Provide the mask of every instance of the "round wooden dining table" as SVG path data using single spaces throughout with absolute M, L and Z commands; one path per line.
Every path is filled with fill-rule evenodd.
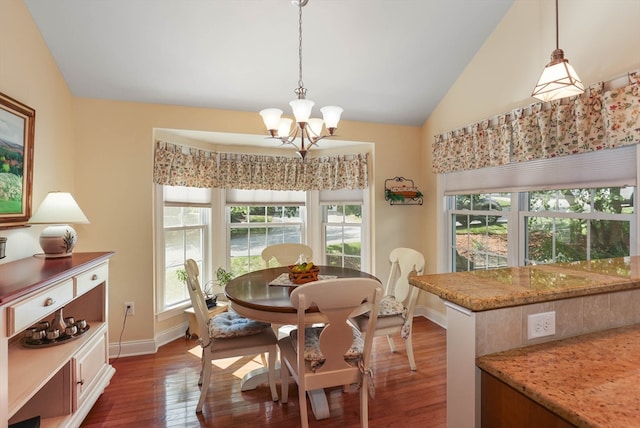
M 231 280 L 225 287 L 225 294 L 230 303 L 231 308 L 241 315 L 253 319 L 276 324 L 297 324 L 296 310 L 290 303 L 290 292 L 295 285 L 270 285 L 280 275 L 289 273 L 288 267 L 275 267 L 251 272 Z M 319 279 L 330 277 L 344 278 L 353 277 L 363 277 L 379 280 L 374 276 L 358 270 L 331 266 L 319 266 Z M 309 310 L 306 316 L 309 323 L 324 322 L 325 320 L 317 311 Z
M 282 275 L 289 273 L 288 266 L 263 269 L 248 273 L 231 280 L 225 287 L 225 294 L 229 302 L 230 308 L 239 314 L 248 318 L 271 323 L 276 327 L 283 325 L 297 325 L 297 312 L 290 302 L 290 292 L 295 285 L 275 285 L 271 283 Z M 347 268 L 327 266 L 319 266 L 319 280 L 330 278 L 353 278 L 360 277 L 371 278 L 379 281 L 376 277 L 367 273 Z M 329 407 L 324 390 L 315 390 L 308 393 L 315 418 L 319 420 L 329 418 Z M 241 390 L 245 391 L 254 389 L 259 385 L 268 381 L 266 368 L 260 368 L 246 374 L 242 381 Z M 326 322 L 325 317 L 312 307 L 306 312 L 305 319 L 309 324 Z M 279 378 L 279 367 L 276 367 L 276 372 Z

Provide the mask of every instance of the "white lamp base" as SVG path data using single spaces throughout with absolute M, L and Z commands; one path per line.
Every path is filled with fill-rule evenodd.
M 45 258 L 58 258 L 71 256 L 73 248 L 74 248 L 77 242 L 77 233 L 70 225 L 50 225 L 42 231 L 39 241 L 44 253 Z

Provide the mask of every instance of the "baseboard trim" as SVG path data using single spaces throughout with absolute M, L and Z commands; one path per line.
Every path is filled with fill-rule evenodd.
M 153 354 L 157 352 L 158 347 L 159 347 L 181 337 L 185 337 L 185 333 L 188 326 L 188 322 L 185 322 L 159 333 L 153 340 L 147 340 L 131 341 L 119 343 L 109 343 L 109 358 L 125 357 L 139 355 Z
M 422 316 L 433 322 L 441 327 L 445 329 L 447 328 L 447 324 L 446 315 L 432 309 L 422 306 L 416 306 L 415 310 L 414 315 Z
M 188 322 L 184 322 L 167 330 L 161 332 L 152 340 L 131 341 L 120 343 L 109 343 L 109 354 L 110 358 L 134 356 L 139 355 L 153 354 L 157 352 L 158 347 L 185 336 L 186 331 L 188 327 Z M 416 306 L 414 316 L 423 316 L 441 327 L 446 329 L 446 316 L 429 308 L 422 306 Z

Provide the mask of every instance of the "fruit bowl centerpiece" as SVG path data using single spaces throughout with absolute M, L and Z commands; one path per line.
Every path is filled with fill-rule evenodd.
M 315 265 L 311 262 L 307 262 L 294 265 L 289 265 L 289 278 L 291 282 L 298 285 L 318 280 L 319 267 Z

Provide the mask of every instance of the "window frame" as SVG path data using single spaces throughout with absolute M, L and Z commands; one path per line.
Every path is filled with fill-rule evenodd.
M 208 222 L 202 235 L 203 257 L 201 268 L 202 273 L 201 284 L 204 284 L 209 281 L 203 279 L 210 275 L 211 270 L 210 255 L 212 251 L 211 244 L 212 240 L 213 228 L 212 224 L 213 208 L 210 203 L 194 202 L 165 202 L 164 186 L 155 184 L 154 201 L 155 199 L 154 220 L 156 232 L 155 237 L 156 242 L 154 259 L 155 259 L 154 281 L 155 299 L 155 306 L 154 308 L 157 321 L 162 321 L 176 316 L 182 313 L 187 308 L 192 305 L 189 299 L 174 305 L 165 307 L 164 300 L 166 291 L 165 286 L 166 264 L 165 253 L 166 249 L 165 232 L 167 230 L 164 226 L 164 210 L 165 206 L 174 206 L 210 208 L 210 217 Z M 172 230 L 183 229 L 194 229 L 190 227 L 179 226 L 181 227 L 171 227 Z
M 370 272 L 372 264 L 371 233 L 371 187 L 364 189 L 358 190 L 358 197 L 353 197 L 354 193 L 350 191 L 323 191 L 311 190 L 305 192 L 304 203 L 300 205 L 304 213 L 303 243 L 311 246 L 314 254 L 323 255 L 317 257 L 324 263 L 324 248 L 321 209 L 321 203 L 332 203 L 344 205 L 357 204 L 362 205 L 362 214 L 361 271 Z M 209 255 L 204 262 L 206 266 L 203 270 L 209 277 L 202 276 L 200 283 L 204 284 L 211 280 L 215 271 L 219 266 L 229 271 L 230 237 L 230 231 L 228 227 L 226 189 L 210 189 L 210 198 L 211 218 L 209 226 L 209 239 L 207 244 Z M 164 205 L 163 186 L 156 183 L 154 195 L 155 267 L 154 272 L 155 308 L 157 321 L 162 321 L 180 315 L 191 303 L 186 303 L 182 306 L 164 311 L 160 310 L 163 297 L 161 287 L 164 287 L 164 254 L 165 248 L 163 222 L 163 209 Z M 283 205 L 294 205 L 294 203 L 288 202 Z M 237 201 L 231 204 L 238 205 Z
M 527 261 L 527 218 L 531 217 L 550 218 L 564 218 L 594 221 L 607 220 L 629 222 L 630 255 L 637 255 L 639 243 L 637 237 L 639 215 L 637 198 L 633 197 L 633 213 L 611 213 L 598 211 L 580 212 L 568 212 L 541 210 L 535 211 L 529 210 L 529 192 L 510 192 L 511 198 L 511 207 L 509 211 L 502 211 L 507 219 L 507 266 L 525 266 Z M 447 270 L 454 273 L 456 264 L 454 255 L 456 248 L 456 244 L 454 238 L 457 234 L 453 219 L 454 215 L 490 215 L 496 211 L 482 210 L 467 210 L 455 208 L 455 195 L 445 196 L 448 235 L 447 242 Z M 590 258 L 591 248 L 585 248 L 586 255 Z M 487 193 L 482 196 L 490 196 L 493 194 Z M 635 187 L 634 196 L 637 191 L 638 187 Z

